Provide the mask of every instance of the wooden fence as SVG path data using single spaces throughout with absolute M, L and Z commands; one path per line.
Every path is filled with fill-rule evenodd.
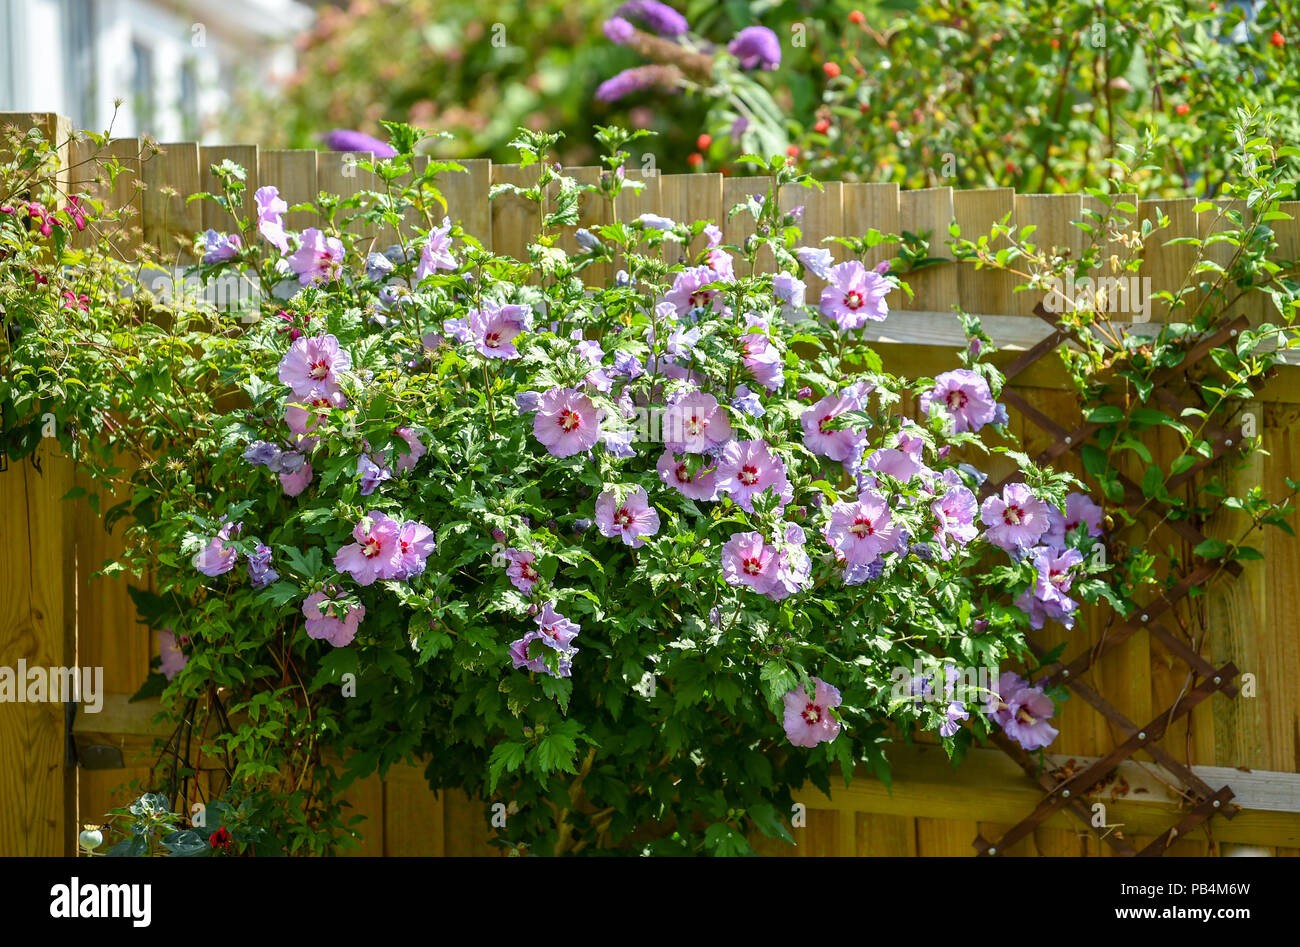
M 123 800 L 129 779 L 147 780 L 152 706 L 125 702 L 144 680 L 154 644 L 136 616 L 124 582 L 91 576 L 121 548 L 120 529 L 109 534 L 83 501 L 58 501 L 80 478 L 49 443 L 0 475 L 0 664 L 103 666 L 109 697 L 100 715 L 78 714 L 70 731 L 84 764 L 71 768 L 64 708 L 51 704 L 0 704 L 0 854 L 55 854 L 73 852 L 76 829 Z M 1231 784 L 1243 812 L 1172 844 L 1173 854 L 1213 855 L 1230 845 L 1252 846 L 1277 855 L 1300 852 L 1300 541 L 1273 530 L 1259 543 L 1265 559 L 1244 564 L 1243 576 L 1195 600 L 1179 626 L 1209 632 L 1188 642 L 1217 666 L 1229 660 L 1255 678 L 1255 697 L 1208 699 L 1172 726 L 1164 745 L 1212 785 Z M 892 793 L 868 775 L 826 797 L 810 787 L 798 796 L 808 810 L 795 847 L 761 841 L 761 852 L 802 855 L 975 855 L 975 837 L 997 838 L 1042 799 L 1042 791 L 997 749 L 977 750 L 955 771 L 935 745 L 896 746 Z M 142 159 L 142 142 L 125 138 L 107 147 L 128 169 L 110 193 L 95 181 L 87 143 L 67 146 L 71 188 L 135 210 L 134 225 L 114 237 L 126 249 L 143 241 L 167 250 L 209 226 L 229 230 L 218 207 L 183 196 L 217 187 L 208 167 L 228 158 L 246 167 L 248 191 L 274 183 L 291 205 L 314 200 L 318 192 L 353 193 L 373 183 L 351 156 L 310 151 L 262 151 L 251 145 L 162 144 L 162 152 Z M 1012 189 L 900 191 L 895 184 L 830 182 L 820 191 L 797 188 L 780 195 L 784 206 L 804 205 L 805 243 L 840 234 L 931 232 L 931 254 L 944 257 L 951 222 L 973 238 L 1010 213 L 1013 224 L 1036 224 L 1035 243 L 1080 249 L 1086 236 L 1071 224 L 1097 203 L 1089 196 L 1017 194 Z M 1013 278 L 949 262 L 910 277 L 915 297 L 893 294 L 891 316 L 869 334 L 889 371 L 910 376 L 935 374 L 956 365 L 952 350 L 964 342 L 953 306 L 981 315 L 1006 359 L 1047 335 L 1046 325 L 1031 314 L 1042 293 L 1013 293 Z M 487 804 L 450 793 L 434 795 L 415 765 L 357 785 L 348 798 L 368 818 L 363 854 L 491 854 Z M 471 159 L 465 172 L 439 180 L 452 216 L 493 250 L 524 258 L 537 209 L 511 197 L 488 203 L 493 183 L 530 184 L 535 170 Z M 1177 699 L 1187 682 L 1186 670 L 1144 629 L 1091 670 L 1091 682 L 1127 717 L 1145 721 Z M 642 193 L 619 198 L 621 220 L 650 211 L 679 220 L 725 219 L 726 209 L 768 186 L 767 178 L 648 174 Z M 1259 423 L 1267 455 L 1253 459 L 1244 477 L 1276 495 L 1286 492 L 1282 479 L 1300 469 L 1300 370 L 1286 365 L 1261 394 Z M 1138 844 L 1167 829 L 1182 803 L 1152 763 L 1125 762 L 1093 797 L 1107 804 L 1107 820 Z M 1108 752 L 1117 737 L 1111 726 L 1076 699 L 1061 705 L 1054 753 L 1079 765 Z M 1028 403 L 1069 429 L 1080 420 L 1080 403 L 1050 359 L 1019 376 L 1015 389 Z M 1007 854 L 1107 854 L 1106 847 L 1058 813 Z M 1179 288 L 1195 254 L 1191 247 L 1148 245 L 1139 276 L 1150 277 L 1153 291 Z M 1172 218 L 1163 238 L 1203 234 L 1216 215 L 1193 213 L 1194 200 L 1134 202 L 1140 219 Z M 1103 609 L 1085 607 L 1073 632 L 1050 625 L 1039 638 L 1049 646 L 1067 640 L 1072 654 L 1097 642 L 1105 626 Z M 39 125 L 62 140 L 71 127 L 57 115 L 0 115 L 0 124 Z M 1300 258 L 1300 221 L 1276 221 L 1282 257 Z M 1033 455 L 1050 441 L 1013 409 L 1012 427 Z M 105 745 L 122 750 L 127 768 L 86 769 Z M 594 197 L 581 205 L 584 226 L 603 221 L 608 208 Z M 1164 434 L 1150 443 L 1159 464 L 1179 452 Z M 729 244 L 748 235 L 744 217 L 723 226 Z M 597 168 L 571 170 L 582 181 L 595 180 Z M 309 214 L 298 213 L 290 226 L 310 225 Z M 1228 513 L 1206 529 L 1228 529 Z M 378 234 L 380 248 L 395 235 Z

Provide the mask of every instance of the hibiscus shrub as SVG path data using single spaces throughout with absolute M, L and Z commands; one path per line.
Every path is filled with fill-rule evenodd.
M 218 168 L 229 226 L 201 238 L 200 278 L 237 273 L 262 291 L 242 314 L 111 292 L 110 269 L 41 231 L 41 218 L 68 227 L 52 189 L 0 209 L 5 335 L 4 423 L 14 452 L 29 448 L 43 412 L 55 412 L 64 444 L 104 481 L 130 479 L 127 570 L 152 574 L 154 592 L 137 594 L 143 618 L 163 635 L 164 700 L 214 722 L 195 746 L 229 760 L 235 794 L 256 795 L 285 850 L 324 851 L 347 832 L 335 799 L 347 781 L 413 758 L 427 762 L 428 781 L 506 804 L 495 837 L 516 851 L 748 852 L 752 830 L 788 840 L 793 791 L 869 768 L 887 780 L 886 741 L 932 729 L 954 757 L 997 726 L 1031 750 L 1051 743 L 1053 698 L 1012 673 L 958 691 L 968 672 L 1024 657 L 1023 630 L 1072 618 L 1077 601 L 1107 593 L 1099 562 L 1100 512 L 1060 474 L 1036 468 L 1010 441 L 987 336 L 970 320 L 971 343 L 939 378 L 893 378 L 859 336 L 869 322 L 884 320 L 906 274 L 861 262 L 886 237 L 876 232 L 845 237 L 838 265 L 827 248 L 801 246 L 797 214 L 777 210 L 776 188 L 814 183 L 776 158 L 769 191 L 742 204 L 758 234 L 736 247 L 716 224 L 645 216 L 577 231 L 578 253 L 560 250 L 559 233 L 577 224 L 578 185 L 547 159 L 555 137 L 520 132 L 521 163 L 539 174 L 533 188 L 501 186 L 539 204 L 541 226 L 523 262 L 491 254 L 442 213 L 435 178 L 458 168 L 437 163 L 402 187 L 419 132 L 391 125 L 397 156 L 372 165 L 384 188 L 319 204 L 319 226 L 287 233 L 276 187 L 245 195 L 240 168 Z M 632 133 L 598 130 L 609 157 L 595 196 L 612 201 L 628 186 L 622 171 Z M 349 224 L 398 225 L 419 218 L 417 234 L 381 251 Z M 1012 482 L 977 500 L 992 469 Z M 85 292 L 86 304 L 58 307 L 64 289 Z M 805 299 L 808 273 L 827 283 L 819 298 Z M 141 464 L 134 474 L 107 460 L 125 453 Z M 607 285 L 586 285 L 601 266 L 617 274 Z M 777 261 L 776 274 L 758 272 L 760 253 Z

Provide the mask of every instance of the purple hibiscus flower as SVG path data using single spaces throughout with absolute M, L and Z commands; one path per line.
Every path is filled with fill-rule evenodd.
M 270 565 L 272 550 L 264 544 L 259 544 L 255 552 L 247 556 L 247 570 L 252 588 L 257 589 L 264 588 L 279 579 L 279 574 Z
M 1018 742 L 1023 749 L 1031 751 L 1049 746 L 1059 733 L 1048 722 L 1054 714 L 1054 703 L 1043 692 L 1041 688 L 1033 686 L 1012 671 L 1001 674 L 995 693 L 989 695 L 986 711 L 1010 738 Z
M 986 380 L 978 373 L 965 369 L 957 369 L 937 375 L 934 389 L 921 395 L 920 404 L 922 410 L 932 415 L 941 412 L 952 418 L 954 433 L 974 432 L 995 419 L 996 407 Z
M 882 321 L 887 317 L 889 309 L 885 298 L 890 290 L 890 285 L 880 274 L 865 268 L 861 262 L 854 260 L 832 266 L 829 272 L 829 285 L 823 289 L 820 301 L 820 309 L 823 315 L 835 322 L 843 332 L 862 328 L 869 321 Z
M 298 250 L 286 258 L 289 267 L 297 276 L 300 284 L 304 286 L 333 279 L 341 273 L 344 251 L 341 240 L 335 237 L 328 237 L 317 228 L 309 228 L 301 233 L 301 242 Z
M 288 203 L 280 198 L 278 188 L 274 186 L 263 186 L 256 191 L 254 196 L 255 200 L 259 234 L 282 253 L 288 253 L 289 248 L 288 238 L 283 224 L 282 215 L 288 211 Z
M 234 548 L 226 544 L 238 536 L 242 528 L 239 524 L 224 523 L 220 526 L 216 535 L 191 558 L 192 565 L 201 573 L 210 578 L 224 574 L 234 568 L 239 555 Z
M 699 308 L 726 313 L 725 302 L 719 290 L 703 288 L 720 280 L 720 275 L 708 266 L 699 266 L 686 269 L 676 274 L 673 285 L 664 295 L 663 300 L 672 305 L 677 315 L 681 317 Z
M 294 342 L 279 363 L 278 374 L 279 380 L 293 389 L 295 395 L 301 398 L 325 399 L 329 407 L 339 406 L 333 397 L 340 389 L 339 372 L 348 370 L 353 366 L 350 354 L 341 348 L 337 338 L 331 334 L 322 334 L 314 337 L 304 336 Z M 307 433 L 305 429 L 294 433 Z
M 656 465 L 657 472 L 662 482 L 691 500 L 714 501 L 718 496 L 718 487 L 716 466 L 706 463 L 692 476 L 686 458 L 680 458 L 671 450 L 666 449 L 660 457 Z
M 305 629 L 308 636 L 313 639 L 327 641 L 335 647 L 344 647 L 354 640 L 360 622 L 364 619 L 366 612 L 365 606 L 359 604 L 350 608 L 334 597 L 337 591 L 332 587 L 327 591 L 315 591 L 305 599 L 301 610 L 306 620 Z
M 204 236 L 204 254 L 201 262 L 207 264 L 213 264 L 228 261 L 236 257 L 242 248 L 242 241 L 239 235 L 220 233 L 213 229 L 208 229 Z
M 468 317 L 468 327 L 478 352 L 485 357 L 509 360 L 520 358 L 520 354 L 512 343 L 516 336 L 531 326 L 531 307 L 524 305 L 502 305 L 486 301 L 481 309 L 470 309 Z
M 767 594 L 778 579 L 779 561 L 778 551 L 766 543 L 761 533 L 755 532 L 734 533 L 722 548 L 721 559 L 724 578 L 732 586 L 747 586 L 762 594 Z
M 831 427 L 832 422 L 842 414 L 862 410 L 864 404 L 852 388 L 838 394 L 828 394 L 801 414 L 805 446 L 814 453 L 842 463 L 859 458 L 865 445 L 865 436 L 848 428 L 835 429 Z
M 826 540 L 837 555 L 850 565 L 867 565 L 886 552 L 899 550 L 903 542 L 902 535 L 892 518 L 887 499 L 869 489 L 861 493 L 855 501 L 834 503 L 825 531 Z
M 389 158 L 397 156 L 397 151 L 390 145 L 370 135 L 352 129 L 333 129 L 325 135 L 326 144 L 332 151 L 370 153 L 376 158 Z
M 770 490 L 778 500 L 778 508 L 782 508 L 792 499 L 793 491 L 783 461 L 771 453 L 767 444 L 761 440 L 728 441 L 719 458 L 717 471 L 719 492 L 724 492 L 743 509 L 753 513 L 753 498 Z
M 665 411 L 661 420 L 661 433 L 666 448 L 677 453 L 705 453 L 726 443 L 732 437 L 732 428 L 726 411 L 713 395 L 693 390 L 682 397 Z
M 646 491 L 641 487 L 637 487 L 619 504 L 613 488 L 602 491 L 595 504 L 595 521 L 602 534 L 609 538 L 619 537 L 624 544 L 638 549 L 645 544 L 645 537 L 653 536 L 658 532 L 660 521 L 658 512 L 649 505 Z
M 450 234 L 452 226 L 449 218 L 444 218 L 442 225 L 429 231 L 421 252 L 415 275 L 417 282 L 440 270 L 455 270 L 458 264 L 451 252 L 452 240 Z
M 1005 486 L 1000 496 L 989 496 L 983 502 L 980 513 L 981 521 L 986 527 L 985 537 L 990 542 L 1011 553 L 1022 553 L 1037 543 L 1049 527 L 1048 505 L 1033 495 L 1029 487 L 1022 482 Z
M 534 553 L 511 548 L 503 554 L 508 563 L 506 569 L 507 575 L 513 585 L 524 594 L 531 595 L 540 575 L 536 568 L 536 557 Z

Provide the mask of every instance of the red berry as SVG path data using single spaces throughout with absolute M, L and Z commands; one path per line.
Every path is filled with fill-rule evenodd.
M 850 22 L 860 25 L 865 23 L 865 16 L 861 10 L 855 10 L 850 13 L 849 18 Z
M 697 152 L 690 154 L 687 158 L 687 164 L 693 167 L 701 165 L 703 163 L 704 159 L 703 155 Z
M 1053 49 L 1059 49 L 1060 45 L 1059 39 L 1053 38 L 1050 42 Z
M 1017 169 L 1016 165 L 1012 160 L 1007 160 L 1004 166 L 1007 173 L 1012 174 L 1016 173 Z
M 823 71 L 828 78 L 837 78 L 841 73 L 841 68 L 837 63 L 831 62 L 823 63 Z
M 1187 103 L 1180 103 L 1175 106 L 1175 112 L 1180 116 L 1188 114 L 1190 107 Z
M 1283 34 L 1279 31 L 1274 30 L 1270 38 L 1271 44 L 1276 47 L 1280 47 L 1284 45 L 1285 41 Z
M 712 138 L 708 133 L 703 133 L 698 136 L 696 143 L 698 150 L 702 152 L 708 150 L 712 143 Z
M 791 144 L 787 149 L 787 155 L 792 158 L 797 158 L 800 153 L 799 146 Z
M 814 131 L 820 134 L 824 134 L 829 130 L 831 126 L 829 121 L 825 119 L 821 119 L 814 124 Z

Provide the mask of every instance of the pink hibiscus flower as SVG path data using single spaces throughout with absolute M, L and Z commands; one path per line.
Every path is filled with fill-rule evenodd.
M 728 494 L 737 505 L 749 512 L 753 512 L 753 498 L 769 490 L 778 498 L 778 508 L 782 508 L 792 499 L 793 493 L 783 461 L 771 454 L 767 444 L 761 440 L 730 441 L 724 448 L 718 463 L 718 490 Z
M 861 493 L 855 502 L 838 502 L 831 508 L 831 515 L 825 530 L 826 540 L 838 556 L 851 565 L 865 565 L 875 561 L 882 553 L 899 550 L 902 540 L 901 533 L 892 521 L 892 515 L 887 501 L 877 493 L 868 490 Z
M 357 523 L 352 533 L 355 542 L 339 549 L 334 558 L 335 571 L 350 574 L 360 585 L 367 586 L 372 584 L 378 579 L 390 579 L 395 577 L 401 568 L 402 552 L 399 537 L 401 525 L 381 512 L 372 511 Z
M 777 549 L 765 543 L 762 534 L 756 532 L 734 533 L 722 549 L 721 557 L 724 579 L 733 586 L 747 586 L 762 594 L 767 594 L 778 580 L 780 562 Z
M 330 406 L 335 406 L 333 396 L 338 393 L 340 386 L 340 372 L 348 370 L 353 366 L 350 354 L 341 348 L 338 339 L 330 333 L 312 337 L 304 336 L 294 341 L 279 363 L 278 376 L 281 382 L 291 387 L 296 395 L 301 398 L 330 399 Z
M 732 435 L 732 429 L 726 410 L 721 407 L 714 396 L 700 391 L 692 391 L 682 397 L 664 412 L 661 422 L 661 434 L 666 448 L 677 453 L 704 453 L 729 441 Z
M 829 710 L 841 704 L 842 698 L 839 690 L 818 678 L 810 678 L 815 688 L 811 698 L 802 686 L 789 691 L 784 697 L 784 729 L 792 745 L 809 748 L 834 740 L 840 731 L 840 723 Z
M 533 433 L 553 457 L 565 458 L 590 449 L 598 442 L 603 414 L 587 396 L 573 389 L 557 388 L 546 392 L 539 397 L 533 425 Z
M 662 481 L 689 499 L 707 501 L 717 500 L 718 494 L 718 482 L 716 465 L 707 461 L 693 476 L 685 459 L 680 459 L 672 450 L 665 450 L 658 460 L 656 467 L 659 476 Z

